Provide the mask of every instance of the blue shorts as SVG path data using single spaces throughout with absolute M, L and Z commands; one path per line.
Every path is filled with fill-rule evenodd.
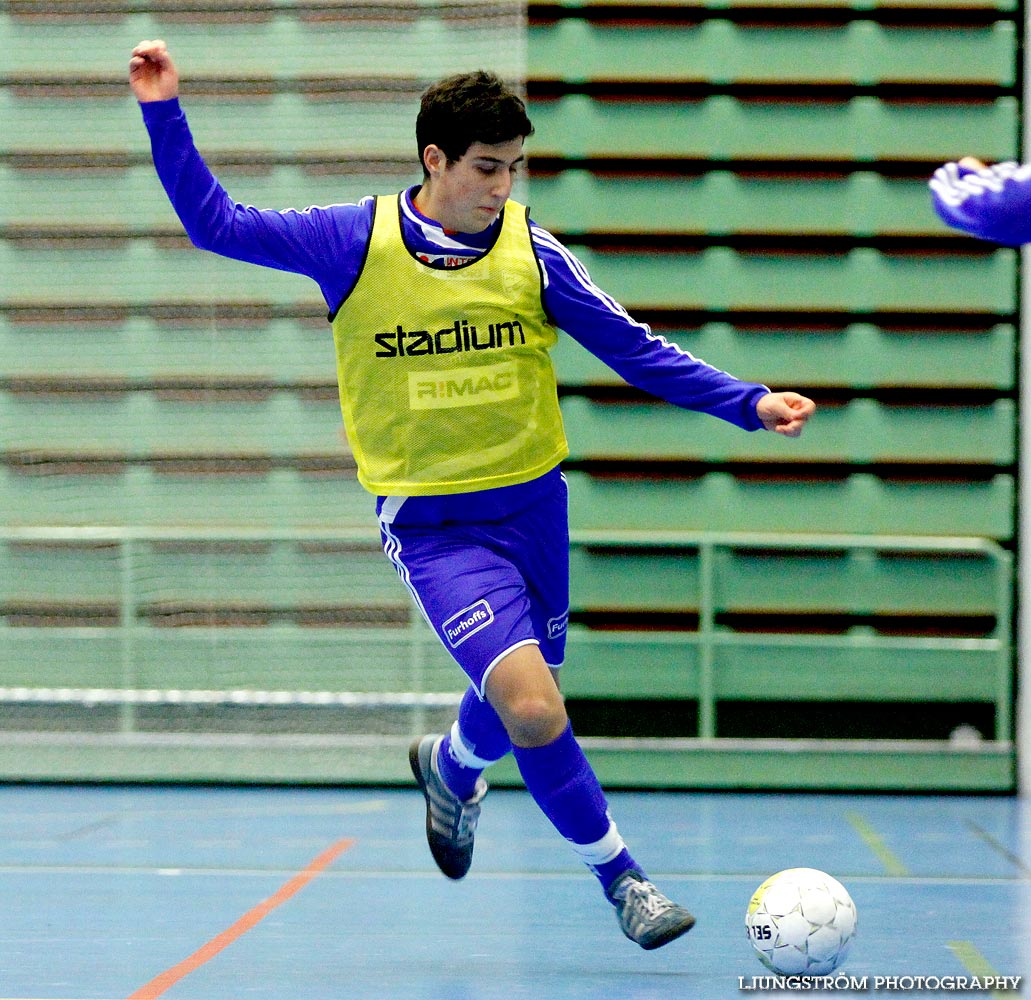
M 442 643 L 472 681 L 482 699 L 489 671 L 511 650 L 530 643 L 539 645 L 546 663 L 557 669 L 564 657 L 569 601 L 568 497 L 565 479 L 557 468 L 532 482 L 478 493 L 428 497 L 381 497 L 377 505 L 384 550 Z

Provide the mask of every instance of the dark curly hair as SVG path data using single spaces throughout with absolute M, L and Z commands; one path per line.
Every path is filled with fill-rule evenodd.
M 481 70 L 447 77 L 433 84 L 424 92 L 416 122 L 416 136 L 420 163 L 426 147 L 431 144 L 438 146 L 451 163 L 460 159 L 475 141 L 492 145 L 530 136 L 534 130 L 523 101 L 495 74 Z

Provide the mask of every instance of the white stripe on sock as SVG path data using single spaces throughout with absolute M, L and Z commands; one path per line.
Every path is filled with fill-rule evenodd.
M 577 844 L 570 841 L 571 846 L 575 853 L 589 866 L 594 866 L 607 863 L 617 857 L 621 851 L 625 848 L 625 844 L 614 822 L 610 820 L 609 829 L 605 835 L 595 842 L 588 844 Z
M 458 720 L 453 723 L 450 733 L 451 740 L 450 744 L 452 756 L 464 767 L 481 771 L 497 761 L 487 760 L 476 755 L 462 740 Z

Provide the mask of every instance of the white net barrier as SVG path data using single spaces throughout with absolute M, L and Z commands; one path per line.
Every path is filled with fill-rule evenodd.
M 420 179 L 413 126 L 421 92 L 439 76 L 485 67 L 521 89 L 526 67 L 526 12 L 523 3 L 425 0 L 392 3 L 295 0 L 43 3 L 8 2 L 0 47 L 0 176 L 4 197 L 0 344 L 0 732 L 336 734 L 399 739 L 449 721 L 465 683 L 417 615 L 379 547 L 370 497 L 359 488 L 340 425 L 331 337 L 318 289 L 307 279 L 216 258 L 189 247 L 152 170 L 145 130 L 124 78 L 130 49 L 140 38 L 165 38 L 182 74 L 182 99 L 199 148 L 234 199 L 272 209 L 326 204 L 395 191 Z M 41 72 L 33 52 L 70 52 L 58 75 Z

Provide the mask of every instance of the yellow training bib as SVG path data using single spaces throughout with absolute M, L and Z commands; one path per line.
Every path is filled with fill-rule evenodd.
M 542 277 L 530 238 L 527 209 L 509 201 L 494 246 L 478 260 L 448 269 L 433 268 L 416 257 L 403 241 L 400 216 L 402 196 L 377 198 L 367 258 L 355 286 L 332 319 L 343 419 L 363 487 L 380 495 L 431 495 L 474 491 L 525 482 L 551 469 L 568 454 L 549 351 L 558 338 L 542 307 Z

